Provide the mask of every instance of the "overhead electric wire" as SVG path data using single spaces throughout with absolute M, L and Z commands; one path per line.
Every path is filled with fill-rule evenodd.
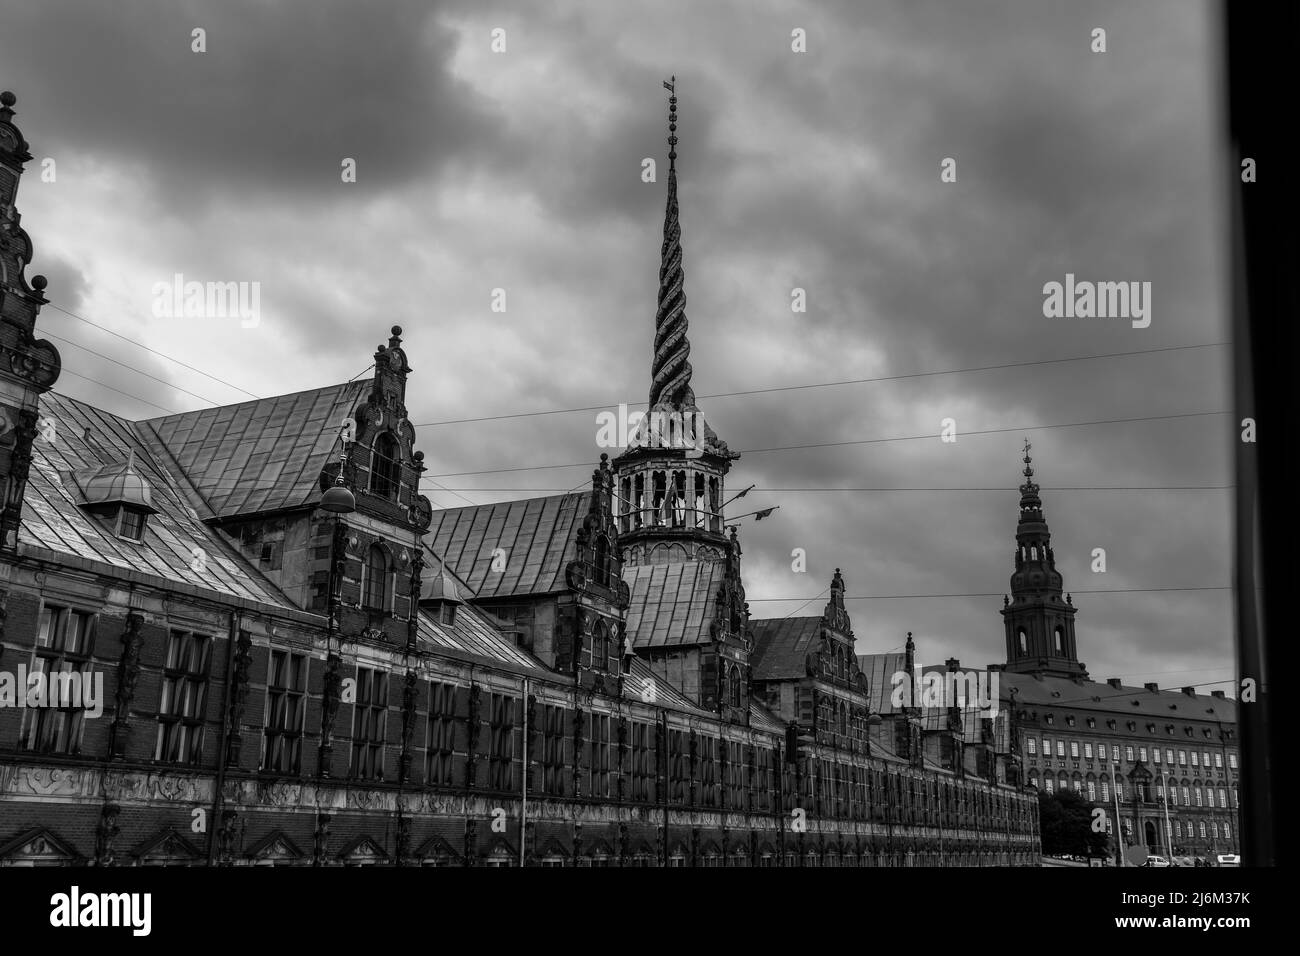
M 258 400 L 262 397 L 221 378 L 157 350 L 149 346 L 114 331 L 104 326 L 87 319 L 50 301 L 47 306 L 62 313 L 167 360 L 204 376 Z
M 1026 361 L 992 365 L 928 371 L 858 379 L 769 387 L 701 395 L 696 396 L 697 399 L 723 398 L 777 392 L 884 382 L 942 375 L 1017 368 L 1135 355 L 1151 354 L 1184 350 L 1230 346 L 1229 342 L 1215 342 L 1061 358 Z M 504 414 L 462 419 L 415 423 L 415 427 L 430 427 L 592 411 L 609 409 L 620 404 L 643 405 L 647 402 L 616 402 L 597 405 Z
M 1231 410 L 1212 411 L 1088 421 L 1045 424 L 962 431 L 956 437 L 1042 430 L 1047 429 L 1169 420 L 1232 414 Z M 940 437 L 934 432 L 920 435 L 814 443 L 741 450 L 741 455 L 827 447 L 838 447 L 899 441 L 932 440 Z M 432 476 L 436 478 L 485 474 L 494 474 L 592 466 L 590 462 L 540 465 L 524 467 L 489 469 L 451 473 L 442 473 Z
M 107 356 L 100 352 L 48 331 L 43 331 L 42 335 L 60 341 L 77 348 L 157 382 L 215 406 L 224 404 L 193 392 L 148 372 Z

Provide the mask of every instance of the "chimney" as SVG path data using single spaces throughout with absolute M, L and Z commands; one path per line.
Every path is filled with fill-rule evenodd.
M 956 658 L 948 658 L 945 663 L 948 672 L 953 672 L 960 669 L 960 661 Z
M 1224 690 L 1211 690 L 1211 696 L 1218 699 L 1225 699 L 1226 696 Z
M 1112 688 L 1118 689 L 1122 687 L 1122 680 L 1119 678 L 1110 678 L 1105 682 Z
M 1154 682 L 1149 682 L 1144 684 L 1145 689 L 1150 692 L 1155 693 L 1159 691 L 1158 683 Z
M 1195 686 L 1185 686 L 1181 688 L 1182 693 L 1190 697 L 1196 697 L 1196 690 Z

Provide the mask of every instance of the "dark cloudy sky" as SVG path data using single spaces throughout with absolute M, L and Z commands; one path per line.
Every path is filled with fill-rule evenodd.
M 717 393 L 1226 342 L 1227 336 L 1217 72 L 1219 29 L 1207 5 L 1187 0 L 819 3 L 557 2 L 524 4 L 397 2 L 3 2 L 0 85 L 18 94 L 18 120 L 35 154 L 18 201 L 53 303 L 259 396 L 341 382 L 362 371 L 394 322 L 406 328 L 412 421 L 427 423 L 646 398 L 665 184 L 641 182 L 641 159 L 665 160 L 666 76 L 678 76 L 682 223 L 694 384 L 710 423 L 734 449 L 929 436 L 743 456 L 728 481 L 733 491 L 756 482 L 742 509 L 781 505 L 772 519 L 743 529 L 744 575 L 756 617 L 785 615 L 824 590 L 838 565 L 853 596 L 991 592 L 1000 596 L 852 600 L 859 652 L 893 650 L 915 631 L 923 660 L 1002 661 L 1001 594 L 1011 573 L 1022 439 L 1030 436 L 1059 565 L 1078 608 L 1079 650 L 1094 677 L 1202 685 L 1231 678 L 1231 598 L 1228 590 L 1085 594 L 1100 589 L 1224 588 L 1230 581 L 1230 490 L 1085 490 L 1090 488 L 1229 485 L 1233 420 L 1222 414 L 1071 427 L 1041 426 L 1228 410 L 1228 349 L 1211 347 L 711 399 Z M 419 428 L 437 506 L 527 497 L 586 483 L 591 466 L 490 473 L 494 469 L 595 461 L 594 411 Z M 136 419 L 203 405 L 241 400 L 247 395 L 49 308 L 40 317 L 65 358 L 59 390 Z M 1066 277 L 1152 283 L 1152 322 L 1044 318 L 1042 285 Z M 192 280 L 260 282 L 261 322 L 152 316 L 152 286 L 179 273 Z M 815 491 L 786 489 L 938 487 L 999 491 Z M 938 441 L 944 417 L 957 420 L 957 444 Z M 791 288 L 807 289 L 808 312 L 791 312 Z M 791 572 L 791 549 L 807 549 L 808 573 Z M 1107 53 L 1090 52 L 1092 28 L 1107 30 Z M 957 183 L 940 183 L 940 163 L 957 159 Z M 56 182 L 40 183 L 39 160 L 56 160 Z M 358 182 L 341 183 L 340 162 L 356 159 Z M 1107 549 L 1107 573 L 1089 571 L 1096 547 Z M 791 52 L 792 29 L 807 31 L 807 53 Z M 207 53 L 191 52 L 193 28 L 206 29 Z M 507 290 L 507 313 L 489 310 L 496 287 Z M 505 29 L 506 53 L 491 52 L 492 29 Z M 143 370 L 152 380 L 68 342 Z

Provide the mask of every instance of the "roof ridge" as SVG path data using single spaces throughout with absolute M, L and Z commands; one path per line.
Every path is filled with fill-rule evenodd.
M 201 408 L 143 419 L 135 420 L 133 424 L 151 423 L 168 419 L 174 419 L 229 408 L 235 408 L 300 396 L 311 393 L 321 393 L 336 389 L 345 390 L 351 386 L 369 387 L 371 383 L 366 380 L 355 380 L 293 391 L 276 395 L 265 396 L 240 402 L 213 405 L 207 408 Z
M 132 423 L 147 430 L 153 438 L 157 448 L 167 460 L 163 463 L 169 474 L 177 478 L 177 483 L 187 492 L 186 496 L 192 504 L 196 501 L 206 513 L 198 515 L 202 522 L 217 516 L 208 499 L 197 488 L 190 479 L 188 474 L 174 457 L 170 448 L 157 432 L 150 420 Z M 141 442 L 148 446 L 150 451 L 154 451 L 154 443 Z

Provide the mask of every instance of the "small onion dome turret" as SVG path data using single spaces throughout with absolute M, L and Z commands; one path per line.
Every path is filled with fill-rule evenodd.
M 84 483 L 85 503 L 89 508 L 98 509 L 119 506 L 148 514 L 158 513 L 153 505 L 151 483 L 134 469 L 134 450 L 125 462 L 109 464 Z

